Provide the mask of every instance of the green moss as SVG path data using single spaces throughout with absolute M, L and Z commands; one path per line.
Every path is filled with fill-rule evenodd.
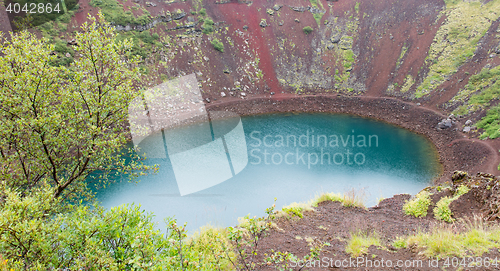
M 406 93 L 411 87 L 414 84 L 414 80 L 412 76 L 410 75 L 408 75 L 405 77 L 405 81 L 403 85 L 400 90 L 402 93 Z
M 131 11 L 124 11 L 123 5 L 116 0 L 91 0 L 90 5 L 94 7 L 98 7 L 101 9 L 104 16 L 107 21 L 120 25 L 135 24 L 139 25 L 143 25 L 151 22 L 151 18 L 149 12 L 144 9 L 142 15 L 137 18 L 135 18 Z
M 457 71 L 459 67 L 472 58 L 478 42 L 485 34 L 488 29 L 500 14 L 500 1 L 491 1 L 483 5 L 479 2 L 447 1 L 446 19 L 444 23 L 437 32 L 428 54 L 427 62 L 432 63 L 428 73 L 422 84 L 418 87 L 415 96 L 418 98 L 427 95 L 433 91 L 444 82 L 445 78 L 451 75 Z
M 485 130 L 481 136 L 479 137 L 482 139 L 488 138 L 492 139 L 497 138 L 500 136 L 500 105 L 491 108 L 487 111 L 487 115 L 480 120 L 477 124 L 477 127 Z
M 465 104 L 454 111 L 458 114 L 468 114 L 480 109 L 487 109 L 487 114 L 477 123 L 477 127 L 485 130 L 480 138 L 496 138 L 500 136 L 500 107 L 496 106 L 488 108 L 492 102 L 496 101 L 500 95 L 500 65 L 492 69 L 483 68 L 481 72 L 470 77 L 467 85 L 460 91 L 458 95 L 453 98 L 453 102 L 462 102 Z

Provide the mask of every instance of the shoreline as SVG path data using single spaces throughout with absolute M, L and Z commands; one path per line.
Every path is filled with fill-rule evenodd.
M 406 129 L 424 136 L 431 141 L 439 156 L 438 159 L 443 169 L 433 183 L 444 183 L 455 170 L 465 171 L 473 174 L 484 172 L 496 175 L 500 174 L 497 168 L 499 157 L 492 146 L 484 141 L 476 139 L 469 139 L 464 133 L 460 132 L 461 125 L 459 121 L 450 128 L 442 130 L 436 128 L 437 124 L 446 116 L 437 111 L 410 103 L 391 98 L 354 96 L 345 96 L 333 94 L 305 95 L 284 94 L 256 96 L 242 99 L 229 97 L 206 104 L 207 111 L 230 111 L 242 116 L 278 113 L 318 113 L 345 114 L 377 120 Z

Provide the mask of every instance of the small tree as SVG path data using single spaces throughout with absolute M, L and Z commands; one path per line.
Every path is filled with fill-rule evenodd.
M 76 39 L 79 45 L 75 50 L 78 57 L 69 67 L 54 67 L 49 64 L 56 58 L 49 53 L 55 49 L 45 40 L 40 40 L 34 35 L 26 31 L 13 34 L 10 41 L 5 39 L 0 45 L 0 138 L 0 178 L 11 187 L 18 187 L 27 193 L 46 181 L 54 190 L 54 197 L 82 196 L 87 192 L 88 175 L 95 173 L 102 180 L 106 180 L 109 172 L 120 172 L 135 175 L 141 174 L 150 168 L 142 165 L 138 158 L 131 153 L 131 161 L 126 161 L 124 153 L 128 132 L 125 128 L 128 111 L 128 103 L 137 94 L 133 87 L 137 82 L 140 75 L 137 68 L 138 59 L 127 55 L 133 44 L 129 39 L 118 43 L 115 39 L 114 29 L 104 21 L 101 13 L 98 20 L 90 16 L 91 23 L 83 24 L 81 33 L 76 34 Z
M 313 32 L 313 28 L 309 26 L 307 26 L 303 28 L 303 32 L 306 34 L 309 34 Z

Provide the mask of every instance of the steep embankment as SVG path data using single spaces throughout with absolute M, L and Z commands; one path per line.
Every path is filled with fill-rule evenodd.
M 62 32 L 65 39 L 71 39 L 70 32 L 85 20 L 87 13 L 94 14 L 101 8 L 107 19 L 117 24 L 121 38 L 133 38 L 136 43 L 135 51 L 144 57 L 143 70 L 147 81 L 152 84 L 185 74 L 196 73 L 204 98 L 213 103 L 242 99 L 269 97 L 279 100 L 296 95 L 312 94 L 378 97 L 392 97 L 427 108 L 444 117 L 453 112 L 455 116 L 451 127 L 441 126 L 446 129 L 461 131 L 465 128 L 462 138 L 497 138 L 500 134 L 500 109 L 497 105 L 500 89 L 500 38 L 500 1 L 399 1 L 391 0 L 357 1 L 352 0 L 334 1 L 317 0 L 271 1 L 170 1 L 160 2 L 150 1 L 82 0 L 70 21 L 38 27 L 43 35 L 54 36 L 54 28 Z M 475 170 L 485 159 L 498 164 L 499 157 L 495 155 L 462 164 L 461 170 Z M 490 150 L 499 148 L 500 140 L 483 141 Z M 499 173 L 492 165 L 482 169 L 495 174 Z M 451 145 L 462 145 L 469 141 L 459 140 Z M 372 116 L 384 119 L 375 109 Z M 429 124 L 429 129 L 437 126 L 438 122 Z M 468 155 L 459 151 L 452 155 Z

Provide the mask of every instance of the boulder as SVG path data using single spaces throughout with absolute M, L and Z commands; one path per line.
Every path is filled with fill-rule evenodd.
M 440 129 L 447 129 L 452 127 L 453 123 L 453 122 L 449 117 L 448 119 L 444 119 L 440 122 L 438 123 L 437 128 Z
M 186 16 L 188 14 L 184 12 L 178 12 L 173 14 L 172 15 L 172 19 L 175 20 L 179 20 Z
M 466 126 L 470 126 L 472 123 L 472 121 L 471 120 L 467 120 L 465 123 Z
M 259 22 L 259 26 L 263 27 L 264 28 L 268 26 L 267 23 L 266 19 L 261 19 L 260 24 Z
M 225 92 L 221 92 L 221 97 L 226 97 L 226 96 Z
M 292 10 L 298 12 L 303 12 L 310 9 L 310 7 L 291 7 Z

